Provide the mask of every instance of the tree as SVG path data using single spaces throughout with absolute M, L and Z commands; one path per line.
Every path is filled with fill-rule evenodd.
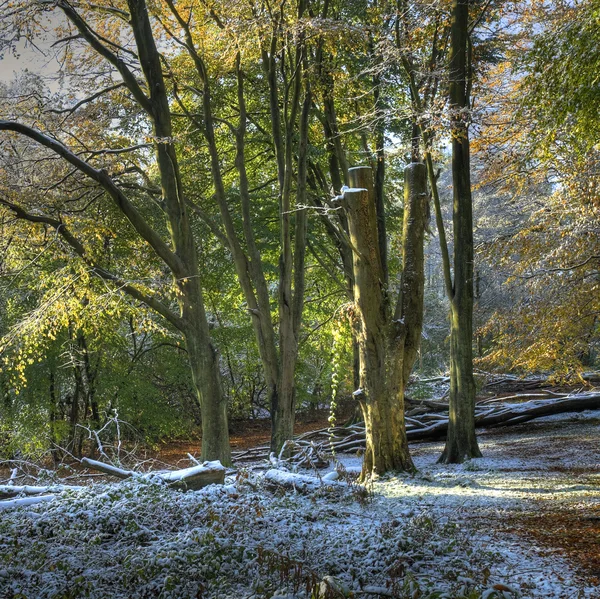
M 376 199 L 370 167 L 349 169 L 351 187 L 343 196 L 353 254 L 354 288 L 358 325 L 358 339 L 360 362 L 360 388 L 354 393 L 361 406 L 366 428 L 366 449 L 361 476 L 361 480 L 390 471 L 415 471 L 409 454 L 404 419 L 404 391 L 419 348 L 423 315 L 424 273 L 423 243 L 428 212 L 426 186 L 426 167 L 420 162 L 405 167 L 404 223 L 402 239 L 403 269 L 396 301 L 392 308 L 384 275 L 378 236 Z
M 270 149 L 275 155 L 278 190 L 278 210 L 280 245 L 278 264 L 278 322 L 276 327 L 271 310 L 271 300 L 265 272 L 271 264 L 263 257 L 256 240 L 257 235 L 252 210 L 252 195 L 247 163 L 248 114 L 246 92 L 248 76 L 244 69 L 247 59 L 235 31 L 241 22 L 257 19 L 256 9 L 221 15 L 221 6 L 212 6 L 206 17 L 212 21 L 213 35 L 230 43 L 235 49 L 233 76 L 234 96 L 232 100 L 238 113 L 237 124 L 232 123 L 229 117 L 220 116 L 213 94 L 218 78 L 211 76 L 210 66 L 199 47 L 199 27 L 192 24 L 201 11 L 189 9 L 185 15 L 171 2 L 167 2 L 177 28 L 166 27 L 168 33 L 183 46 L 191 58 L 194 73 L 200 82 L 199 100 L 201 107 L 202 121 L 195 119 L 180 100 L 180 105 L 202 132 L 208 146 L 214 194 L 223 228 L 212 226 L 218 238 L 231 252 L 239 282 L 253 326 L 267 387 L 272 420 L 272 450 L 278 453 L 286 441 L 292 439 L 296 404 L 294 379 L 298 355 L 298 345 L 304 300 L 306 236 L 306 186 L 309 113 L 312 99 L 307 69 L 308 61 L 302 23 L 307 3 L 301 0 L 294 15 L 288 15 L 284 3 L 266 19 L 259 40 L 260 54 L 249 52 L 255 61 L 260 56 L 267 85 L 265 92 L 271 124 Z M 215 131 L 217 123 L 225 123 L 232 135 L 235 154 L 234 167 L 238 175 L 237 187 L 242 218 L 241 232 L 236 226 L 225 185 L 223 162 L 224 151 L 220 148 Z M 256 64 L 249 63 L 247 67 L 255 71 Z M 295 34 L 295 49 L 292 53 L 292 39 Z M 206 213 L 195 206 L 201 216 Z M 293 162 L 297 152 L 297 167 Z
M 152 128 L 152 145 L 155 151 L 157 172 L 161 190 L 161 203 L 168 232 L 167 241 L 137 207 L 120 182 L 103 169 L 94 167 L 89 160 L 83 159 L 58 140 L 26 124 L 5 120 L 0 122 L 0 130 L 11 131 L 27 137 L 59 156 L 101 188 L 122 213 L 139 236 L 149 245 L 171 275 L 179 309 L 179 313 L 150 293 L 122 279 L 97 261 L 63 219 L 31 209 L 5 198 L 0 200 L 18 218 L 54 229 L 66 243 L 72 252 L 85 262 L 92 273 L 117 285 L 119 289 L 157 312 L 182 334 L 185 339 L 192 376 L 202 411 L 202 454 L 204 459 L 219 459 L 224 463 L 230 463 L 230 451 L 228 437 L 226 403 L 222 393 L 217 352 L 211 341 L 206 313 L 196 246 L 183 190 L 175 148 L 168 95 L 162 70 L 161 57 L 157 49 L 146 2 L 131 0 L 127 3 L 128 13 L 117 8 L 112 12 L 128 21 L 135 43 L 135 54 L 143 79 L 127 64 L 132 55 L 117 43 L 106 39 L 91 26 L 71 4 L 60 1 L 56 4 L 76 30 L 76 38 L 83 41 L 117 73 L 139 110 L 144 113 Z M 96 92 L 87 101 L 93 100 L 100 92 Z M 101 6 L 97 10 L 112 10 Z M 122 54 L 129 56 L 127 61 L 123 59 Z
M 433 20 L 432 42 L 425 74 L 421 75 L 417 66 L 419 55 L 409 47 L 410 28 L 406 8 L 399 15 L 400 24 L 396 28 L 396 42 L 408 81 L 414 113 L 415 125 L 420 133 L 434 204 L 441 252 L 446 294 L 450 304 L 450 422 L 446 445 L 440 460 L 447 463 L 459 462 L 481 455 L 477 443 L 474 424 L 475 385 L 473 375 L 473 225 L 470 168 L 470 152 L 468 128 L 471 117 L 471 92 L 473 84 L 473 59 L 474 53 L 473 30 L 484 18 L 489 7 L 488 2 L 470 22 L 469 0 L 453 0 L 448 24 L 443 25 L 438 12 Z M 434 106 L 441 80 L 436 71 L 446 54 L 446 40 L 449 40 L 447 78 L 452 146 L 453 219 L 454 247 L 452 268 L 443 219 L 432 150 L 436 129 Z M 494 36 L 481 46 L 493 46 Z
M 452 21 L 450 39 L 449 70 L 449 106 L 451 113 L 454 249 L 454 284 L 449 293 L 451 304 L 451 341 L 449 416 L 449 426 L 445 448 L 439 461 L 446 463 L 459 463 L 470 458 L 481 457 L 476 437 L 474 419 L 476 390 L 473 375 L 473 329 L 474 273 L 473 224 L 470 170 L 470 153 L 468 129 L 470 104 L 471 74 L 469 64 L 469 0 L 454 0 L 452 6 Z
M 495 219 L 491 233 L 482 245 L 482 261 L 504 271 L 503 301 L 494 306 L 483 329 L 489 340 L 489 350 L 483 362 L 486 366 L 520 371 L 545 370 L 562 377 L 572 377 L 594 363 L 597 341 L 598 298 L 596 289 L 598 212 L 598 90 L 593 81 L 600 64 L 598 45 L 598 4 L 595 0 L 573 3 L 556 2 L 523 6 L 513 49 L 506 49 L 504 59 L 489 76 L 494 96 L 489 102 L 488 117 L 476 143 L 476 148 L 484 165 L 483 182 L 501 198 L 504 215 L 511 209 L 507 224 Z

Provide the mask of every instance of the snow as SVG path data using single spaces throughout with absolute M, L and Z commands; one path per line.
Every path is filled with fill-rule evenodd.
M 342 195 L 346 193 L 353 193 L 366 192 L 369 190 L 366 188 L 355 188 L 346 186 L 342 186 L 341 190 L 342 194 Z
M 336 201 L 342 201 L 347 193 L 353 193 L 368 192 L 368 188 L 355 188 L 346 186 L 342 186 L 340 195 L 335 196 L 333 199 L 334 203 Z
M 263 478 L 266 481 L 287 487 L 293 488 L 299 491 L 305 491 L 318 490 L 323 487 L 345 486 L 346 482 L 336 480 L 339 476 L 337 472 L 333 471 L 328 473 L 323 477 L 304 474 L 294 473 L 288 471 L 276 469 L 270 469 L 264 473 Z
M 565 418 L 483 433 L 479 440 L 485 458 L 447 467 L 436 463 L 442 443 L 424 443 L 411 446 L 419 473 L 415 476 L 384 476 L 365 489 L 351 480 L 360 468 L 360 457 L 341 455 L 327 472 L 301 474 L 272 468 L 263 475 L 245 469 L 227 483 L 184 493 L 169 489 L 161 480 L 138 477 L 117 483 L 63 492 L 51 502 L 3 511 L 0 517 L 0 599 L 21 595 L 43 599 L 57 597 L 190 599 L 194 597 L 230 599 L 309 599 L 313 587 L 363 597 L 486 598 L 561 599 L 598 597 L 597 589 L 575 572 L 560 555 L 501 528 L 505 518 L 552 503 L 562 509 L 585 510 L 600 508 L 600 457 L 598 414 Z
M 54 500 L 55 495 L 44 495 L 42 496 L 38 496 L 26 497 L 10 500 L 0 501 L 0 510 L 11 509 L 18 507 L 24 507 Z
M 184 480 L 185 478 L 189 478 L 205 472 L 224 471 L 226 470 L 219 461 L 215 461 L 210 461 L 186 469 L 176 470 L 176 471 L 160 473 L 160 477 L 167 482 L 174 482 Z

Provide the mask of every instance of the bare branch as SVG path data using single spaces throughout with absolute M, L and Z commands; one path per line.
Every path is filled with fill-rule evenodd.
M 534 272 L 525 275 L 521 275 L 517 278 L 525 279 L 528 280 L 536 277 L 548 274 L 562 272 L 566 272 L 581 268 L 585 266 L 591 262 L 595 260 L 600 261 L 600 255 L 592 255 L 585 259 L 584 261 L 567 266 L 563 267 L 545 268 L 540 269 Z
M 148 98 L 140 86 L 134 74 L 130 71 L 125 62 L 104 45 L 100 41 L 82 17 L 76 12 L 72 6 L 63 0 L 59 0 L 57 4 L 80 32 L 82 36 L 90 45 L 95 51 L 111 63 L 119 72 L 125 84 L 141 107 L 149 114 L 152 114 L 152 106 Z
M 118 83 L 118 84 L 102 89 L 90 96 L 79 101 L 73 106 L 69 108 L 63 109 L 49 109 L 45 112 L 58 114 L 69 113 L 73 113 L 83 105 L 93 101 L 99 97 L 105 94 L 120 88 L 124 86 L 124 83 Z

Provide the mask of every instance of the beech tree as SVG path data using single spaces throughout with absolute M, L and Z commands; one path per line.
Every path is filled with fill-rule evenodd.
M 450 304 L 450 421 L 446 446 L 439 461 L 453 463 L 480 456 L 474 425 L 475 385 L 473 374 L 473 306 L 474 300 L 473 259 L 473 214 L 471 190 L 469 128 L 471 117 L 471 94 L 473 83 L 474 28 L 488 17 L 489 3 L 471 15 L 469 0 L 453 0 L 447 20 L 438 12 L 433 16 L 431 30 L 431 46 L 425 68 L 420 68 L 418 52 L 414 52 L 409 43 L 410 23 L 407 7 L 403 4 L 403 11 L 399 11 L 396 41 L 400 61 L 407 76 L 414 113 L 415 127 L 422 144 L 435 211 L 441 252 L 445 291 Z M 433 143 L 440 130 L 435 118 L 443 107 L 435 107 L 439 89 L 447 85 L 450 134 L 452 143 L 453 233 L 454 246 L 452 260 L 447 242 L 433 155 Z M 445 60 L 448 64 L 442 71 L 438 70 Z M 492 35 L 487 45 L 494 44 Z
M 598 89 L 593 79 L 600 66 L 598 1 L 586 0 L 574 3 L 553 2 L 522 6 L 514 44 L 504 50 L 503 60 L 490 74 L 490 88 L 486 122 L 474 144 L 483 164 L 482 181 L 491 190 L 502 218 L 490 222 L 491 232 L 481 245 L 480 255 L 488 273 L 502 268 L 502 300 L 492 305 L 482 330 L 487 340 L 487 351 L 483 361 L 486 368 L 514 369 L 520 372 L 550 371 L 561 377 L 572 378 L 595 364 L 598 339 L 598 297 L 596 286 L 598 263 L 598 216 L 600 180 L 597 167 L 599 159 Z
M 451 340 L 449 423 L 446 446 L 439 460 L 446 463 L 459 463 L 470 458 L 481 457 L 475 433 L 475 383 L 473 375 L 473 331 L 474 273 L 473 223 L 470 167 L 470 152 L 468 130 L 470 105 L 471 73 L 469 57 L 469 0 L 454 0 L 452 4 L 449 63 L 449 105 L 451 121 L 452 152 L 453 212 L 454 247 L 454 277 L 452 289 L 448 288 L 448 293 L 451 304 Z M 447 248 L 442 248 L 446 271 L 448 267 Z
M 18 218 L 54 229 L 75 255 L 85 262 L 92 273 L 110 282 L 163 317 L 182 334 L 185 340 L 192 377 L 202 412 L 202 455 L 204 459 L 218 459 L 225 463 L 230 463 L 226 402 L 222 392 L 217 352 L 211 340 L 202 287 L 202 273 L 198 264 L 198 252 L 188 213 L 175 147 L 169 102 L 160 55 L 157 48 L 147 7 L 143 0 L 128 0 L 127 10 L 98 6 L 95 10 L 108 11 L 127 23 L 135 45 L 135 53 L 123 48 L 118 42 L 108 39 L 91 26 L 71 4 L 60 1 L 51 6 L 60 10 L 76 30 L 75 38 L 82 41 L 118 75 L 136 106 L 150 123 L 161 195 L 160 204 L 168 233 L 165 237 L 138 208 L 123 185 L 104 169 L 95 167 L 89 160 L 85 160 L 56 138 L 24 123 L 0 120 L 0 129 L 25 136 L 61 158 L 96 184 L 121 212 L 138 235 L 155 253 L 171 276 L 179 309 L 178 313 L 150 292 L 128 282 L 96 260 L 93 254 L 80 240 L 69 223 L 59 215 L 41 214 L 37 208 L 2 197 L 0 202 Z M 86 100 L 92 101 L 106 90 L 98 90 Z M 27 5 L 22 12 L 32 9 Z
M 214 197 L 218 206 L 221 225 L 215 223 L 206 208 L 195 202 L 191 206 L 209 225 L 217 237 L 230 251 L 255 335 L 267 388 L 272 421 L 272 450 L 279 453 L 285 441 L 292 439 L 295 414 L 295 373 L 298 356 L 298 346 L 304 299 L 307 213 L 306 209 L 309 112 L 312 104 L 308 50 L 302 28 L 308 3 L 300 0 L 294 10 L 283 4 L 261 16 L 257 7 L 244 7 L 228 12 L 229 6 L 216 4 L 203 12 L 200 7 L 179 8 L 172 1 L 167 2 L 173 24 L 163 23 L 168 35 L 181 45 L 191 60 L 191 72 L 198 81 L 178 81 L 192 101 L 200 106 L 201 119 L 194 117 L 181 97 L 177 102 L 192 123 L 203 133 L 208 149 Z M 275 156 L 280 249 L 277 270 L 277 320 L 272 315 L 270 293 L 265 272 L 272 265 L 262 255 L 257 239 L 253 202 L 252 185 L 247 166 L 248 126 L 257 124 L 256 117 L 247 110 L 248 81 L 259 75 L 258 60 L 262 62 L 262 77 L 267 81 L 266 89 L 254 85 L 252 91 L 265 96 L 270 124 L 267 150 Z M 233 167 L 237 174 L 236 184 L 242 223 L 238 227 L 226 188 L 225 161 L 226 152 L 219 143 L 216 127 L 224 124 L 231 138 L 229 142 L 235 154 Z M 221 72 L 214 75 L 202 48 L 202 34 L 209 31 L 219 41 L 233 48 L 232 67 L 226 75 Z M 235 90 L 231 101 L 237 113 L 236 121 L 222 111 L 214 94 L 225 75 Z M 257 28 L 258 42 L 246 49 L 237 32 L 244 25 Z M 209 25 L 201 27 L 203 17 Z

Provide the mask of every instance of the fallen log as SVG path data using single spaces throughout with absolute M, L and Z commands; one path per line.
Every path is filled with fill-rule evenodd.
M 516 425 L 538 418 L 562 413 L 577 412 L 595 409 L 600 409 L 600 393 L 586 393 L 560 399 L 555 399 L 544 401 L 534 401 L 512 406 L 504 406 L 495 411 L 490 411 L 480 417 L 476 416 L 475 427 L 479 428 Z M 421 440 L 438 438 L 445 435 L 448 427 L 448 420 L 444 420 L 422 429 L 407 431 L 408 440 Z
M 600 409 L 600 393 L 591 392 L 557 398 L 549 398 L 545 400 L 531 401 L 520 404 L 489 405 L 481 406 L 477 411 L 475 417 L 475 425 L 477 429 L 489 427 L 517 425 L 538 418 L 561 413 L 576 412 L 593 409 Z M 436 413 L 429 413 L 410 418 L 410 425 L 407 429 L 407 436 L 409 441 L 417 441 L 438 439 L 445 436 L 448 428 L 448 418 L 446 405 L 446 414 Z M 344 432 L 338 427 L 334 428 L 335 436 L 330 436 L 324 428 L 321 432 L 321 440 L 313 439 L 314 444 L 320 443 L 323 451 L 328 450 L 338 453 L 354 452 L 365 448 L 364 428 L 356 425 Z M 259 456 L 255 454 L 256 459 L 267 458 L 266 454 Z M 432 402 L 437 409 L 441 405 L 437 402 Z M 307 442 L 301 441 L 296 442 L 300 445 Z
M 82 465 L 121 479 L 127 479 L 135 476 L 147 479 L 153 477 L 158 477 L 165 481 L 169 486 L 182 490 L 197 490 L 202 488 L 211 484 L 223 484 L 226 470 L 219 461 L 206 462 L 198 466 L 194 466 L 186 469 L 173 471 L 156 471 L 142 474 L 126 470 L 101 462 L 84 457 L 81 461 Z
M 35 504 L 43 502 L 48 502 L 53 500 L 57 496 L 53 495 L 43 495 L 39 496 L 32 496 L 21 498 L 4 501 L 0 501 L 0 510 L 5 509 L 11 509 L 17 507 L 24 507 Z
M 295 490 L 301 492 L 307 492 L 316 490 L 322 487 L 347 487 L 347 483 L 329 478 L 318 478 L 314 476 L 293 473 L 277 469 L 271 469 L 264 473 L 263 477 L 266 483 L 271 486 Z
M 27 485 L 23 486 L 7 485 L 0 485 L 0 499 L 6 499 L 19 496 L 19 495 L 32 496 L 52 493 L 53 494 L 62 492 L 66 490 L 79 490 L 84 487 L 78 486 L 58 485 L 42 486 L 35 486 Z
M 219 461 L 206 462 L 199 466 L 194 466 L 186 469 L 161 473 L 157 473 L 169 486 L 183 490 L 197 490 L 212 484 L 223 484 L 226 470 Z
M 87 458 L 81 458 L 81 464 L 87 467 L 104 473 L 124 480 L 132 477 L 137 474 L 133 471 L 129 471 L 101 462 Z

